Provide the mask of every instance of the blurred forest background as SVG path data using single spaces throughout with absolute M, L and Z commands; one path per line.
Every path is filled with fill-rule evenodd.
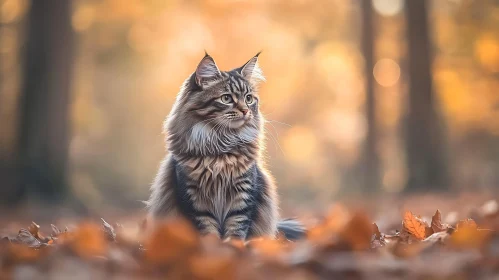
M 492 191 L 499 186 L 499 0 L 355 0 L 208 0 L 204 1 L 156 0 L 0 0 L 0 205 L 22 205 L 33 202 L 77 201 L 91 210 L 109 206 L 136 210 L 148 196 L 150 184 L 165 153 L 162 124 L 184 79 L 191 74 L 207 49 L 224 71 L 238 67 L 262 49 L 260 64 L 268 80 L 261 88 L 262 109 L 269 121 L 266 126 L 268 164 L 278 183 L 283 208 L 320 208 L 345 195 L 373 194 L 382 195 L 421 191 Z

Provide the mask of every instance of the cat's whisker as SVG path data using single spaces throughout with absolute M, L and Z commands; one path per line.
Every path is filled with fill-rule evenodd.
M 269 134 L 268 134 L 271 138 L 273 141 L 275 146 L 277 143 L 277 147 L 279 147 L 279 149 L 284 156 L 285 156 L 285 153 L 280 145 L 278 141 L 273 135 L 271 131 L 265 128 L 264 127 L 265 132 L 269 132 Z M 276 149 L 277 151 L 277 148 Z
M 222 141 L 220 137 L 218 136 L 220 135 L 219 130 L 222 126 L 227 120 L 225 118 L 221 118 L 222 120 L 215 125 L 210 131 L 213 132 L 210 136 L 210 141 L 214 142 L 217 141 Z M 216 139 L 213 139 L 214 138 Z
M 266 135 L 268 134 L 271 138 L 272 136 L 271 134 L 270 136 L 270 131 L 268 129 L 264 128 L 264 134 Z M 276 139 L 270 138 L 274 141 L 272 142 L 274 145 L 275 150 L 278 150 L 275 140 Z
M 222 117 L 220 116 L 215 117 L 211 118 L 198 122 L 200 124 L 206 121 L 209 121 L 201 128 L 203 129 L 210 123 Z
M 280 137 L 279 136 L 279 134 L 277 130 L 274 125 L 270 122 L 268 122 L 272 127 L 274 131 L 276 134 L 276 138 Z
M 282 122 L 281 122 L 274 120 L 266 119 L 265 122 L 268 123 L 275 123 L 287 126 L 288 127 L 292 127 L 292 125 Z

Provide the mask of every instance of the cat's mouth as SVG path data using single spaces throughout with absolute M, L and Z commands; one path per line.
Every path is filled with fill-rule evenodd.
M 231 118 L 229 124 L 228 124 L 230 128 L 239 128 L 243 126 L 248 120 L 247 118 L 243 117 L 233 117 L 235 118 Z
M 228 118 L 230 120 L 228 126 L 231 128 L 239 128 L 241 127 L 248 122 L 251 118 L 251 116 L 247 115 L 241 116 L 235 115 L 233 115 Z
M 234 112 L 231 112 L 226 115 L 226 116 L 229 121 L 229 122 L 228 126 L 231 128 L 239 128 L 241 127 L 251 119 L 251 115 L 249 114 L 243 114 L 245 115 L 238 114 Z

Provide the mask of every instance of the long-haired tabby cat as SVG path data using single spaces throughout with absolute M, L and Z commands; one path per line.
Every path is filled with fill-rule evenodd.
M 305 233 L 301 225 L 293 220 L 279 221 L 276 187 L 272 178 L 263 166 L 263 130 L 264 120 L 259 110 L 260 97 L 257 91 L 257 86 L 264 78 L 258 64 L 258 54 L 241 67 L 227 72 L 220 71 L 212 57 L 206 54 L 193 74 L 185 80 L 174 105 L 165 123 L 166 139 L 169 153 L 162 163 L 151 189 L 152 193 L 147 203 L 148 208 L 153 217 L 160 218 L 182 215 L 190 220 L 202 234 L 213 233 L 224 239 L 231 237 L 245 239 L 258 236 L 275 236 L 279 229 L 290 239 L 300 238 Z

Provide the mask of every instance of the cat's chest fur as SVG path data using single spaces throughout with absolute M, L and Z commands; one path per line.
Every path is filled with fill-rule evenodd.
M 179 161 L 179 167 L 183 174 L 179 174 L 183 179 L 180 188 L 184 189 L 184 198 L 192 207 L 193 215 L 196 223 L 201 223 L 208 232 L 214 231 L 219 232 L 221 227 L 223 227 L 226 220 L 233 212 L 242 210 L 249 207 L 253 198 L 252 190 L 255 172 L 255 162 L 251 157 L 240 154 L 228 153 L 215 156 L 191 157 Z M 206 219 L 203 215 L 208 215 L 211 219 Z

